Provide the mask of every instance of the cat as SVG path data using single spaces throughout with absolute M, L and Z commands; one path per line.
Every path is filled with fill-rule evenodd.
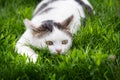
M 93 8 L 91 4 L 90 4 L 88 0 L 43 0 L 38 4 L 33 13 L 33 16 L 31 20 L 27 19 L 23 19 L 25 20 L 23 21 L 26 27 L 26 30 L 18 41 L 17 41 L 15 49 L 19 54 L 23 55 L 25 54 L 30 60 L 31 61 L 35 63 L 37 60 L 38 56 L 33 49 L 28 46 L 29 45 L 31 45 L 38 48 L 48 48 L 51 54 L 65 54 L 70 48 L 72 44 L 73 36 L 73 34 L 77 33 L 82 23 L 82 22 L 80 21 L 85 19 L 85 15 L 84 8 L 86 8 L 88 12 L 88 14 L 92 14 L 93 12 Z M 83 22 L 84 24 L 84 21 Z

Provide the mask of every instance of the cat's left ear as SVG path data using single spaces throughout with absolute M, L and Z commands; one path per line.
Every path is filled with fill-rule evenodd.
M 61 27 L 64 29 L 69 29 L 69 25 L 72 21 L 74 17 L 72 14 L 71 16 L 67 18 L 67 19 L 60 23 Z

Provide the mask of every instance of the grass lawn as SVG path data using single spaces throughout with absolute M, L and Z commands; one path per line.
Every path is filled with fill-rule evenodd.
M 18 54 L 14 52 L 14 48 L 17 41 L 25 30 L 25 27 L 23 23 L 23 19 L 26 18 L 32 19 L 32 13 L 35 7 L 38 3 L 38 0 L 0 0 L 0 80 L 120 80 L 120 8 L 119 10 L 120 6 L 119 7 L 120 1 L 118 0 L 90 0 L 90 1 L 93 5 L 96 12 L 96 15 L 94 15 L 90 17 L 88 16 L 87 20 L 86 24 L 87 23 L 85 27 L 81 27 L 81 29 L 74 37 L 73 44 L 71 48 L 67 53 L 67 55 L 52 55 L 47 51 L 49 50 L 35 49 L 35 51 L 40 55 L 36 64 L 30 63 L 26 63 L 26 57 Z

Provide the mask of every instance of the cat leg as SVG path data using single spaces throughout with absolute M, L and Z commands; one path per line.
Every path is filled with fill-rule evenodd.
M 38 55 L 39 54 L 36 54 L 28 45 L 27 47 L 27 42 L 25 38 L 22 36 L 18 41 L 16 45 L 16 46 L 15 50 L 18 51 L 16 52 L 22 55 L 26 55 L 28 57 L 27 62 L 29 62 L 29 58 L 31 63 L 31 61 L 35 63 L 37 61 Z

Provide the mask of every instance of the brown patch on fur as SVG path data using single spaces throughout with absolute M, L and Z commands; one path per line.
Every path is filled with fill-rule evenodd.
M 83 2 L 82 0 L 74 0 L 77 2 L 85 8 L 86 8 L 87 11 L 89 15 L 92 15 L 93 11 L 91 7 Z
M 55 21 L 54 25 L 59 29 L 64 30 L 69 30 L 69 25 L 73 19 L 73 15 L 71 16 L 62 22 L 60 23 L 56 23 Z
M 47 13 L 54 8 L 48 8 L 44 10 L 37 15 L 40 15 L 44 13 Z
M 71 32 L 68 30 L 63 30 L 63 32 L 64 32 L 72 38 L 73 37 Z
M 32 29 L 33 31 L 38 33 L 41 32 L 46 31 L 46 28 L 42 26 L 37 28 Z
M 33 36 L 40 38 L 50 33 L 49 29 L 46 28 L 45 25 L 41 25 L 41 27 L 36 28 L 32 29 L 32 32 Z
M 46 7 L 51 3 L 52 3 L 56 1 L 59 1 L 57 0 L 50 0 L 47 2 L 42 4 L 40 7 L 33 16 L 34 16 L 44 9 Z
M 33 27 L 32 29 L 33 33 L 32 31 L 33 36 L 35 36 L 39 38 L 40 38 L 52 32 L 53 30 L 53 26 L 54 26 L 61 30 L 67 34 L 71 37 L 72 37 L 72 34 L 70 33 L 69 26 L 70 23 L 73 19 L 73 15 L 71 16 L 65 20 L 61 23 L 58 23 L 54 22 L 51 20 L 44 21 L 42 25 L 41 26 L 37 28 Z
M 71 16 L 65 20 L 61 23 L 60 22 L 61 27 L 65 29 L 66 28 L 67 28 L 71 21 L 72 21 L 74 16 L 73 15 Z
M 32 35 L 38 38 L 41 38 L 49 34 L 51 32 L 47 31 L 42 31 L 40 32 L 32 31 Z

